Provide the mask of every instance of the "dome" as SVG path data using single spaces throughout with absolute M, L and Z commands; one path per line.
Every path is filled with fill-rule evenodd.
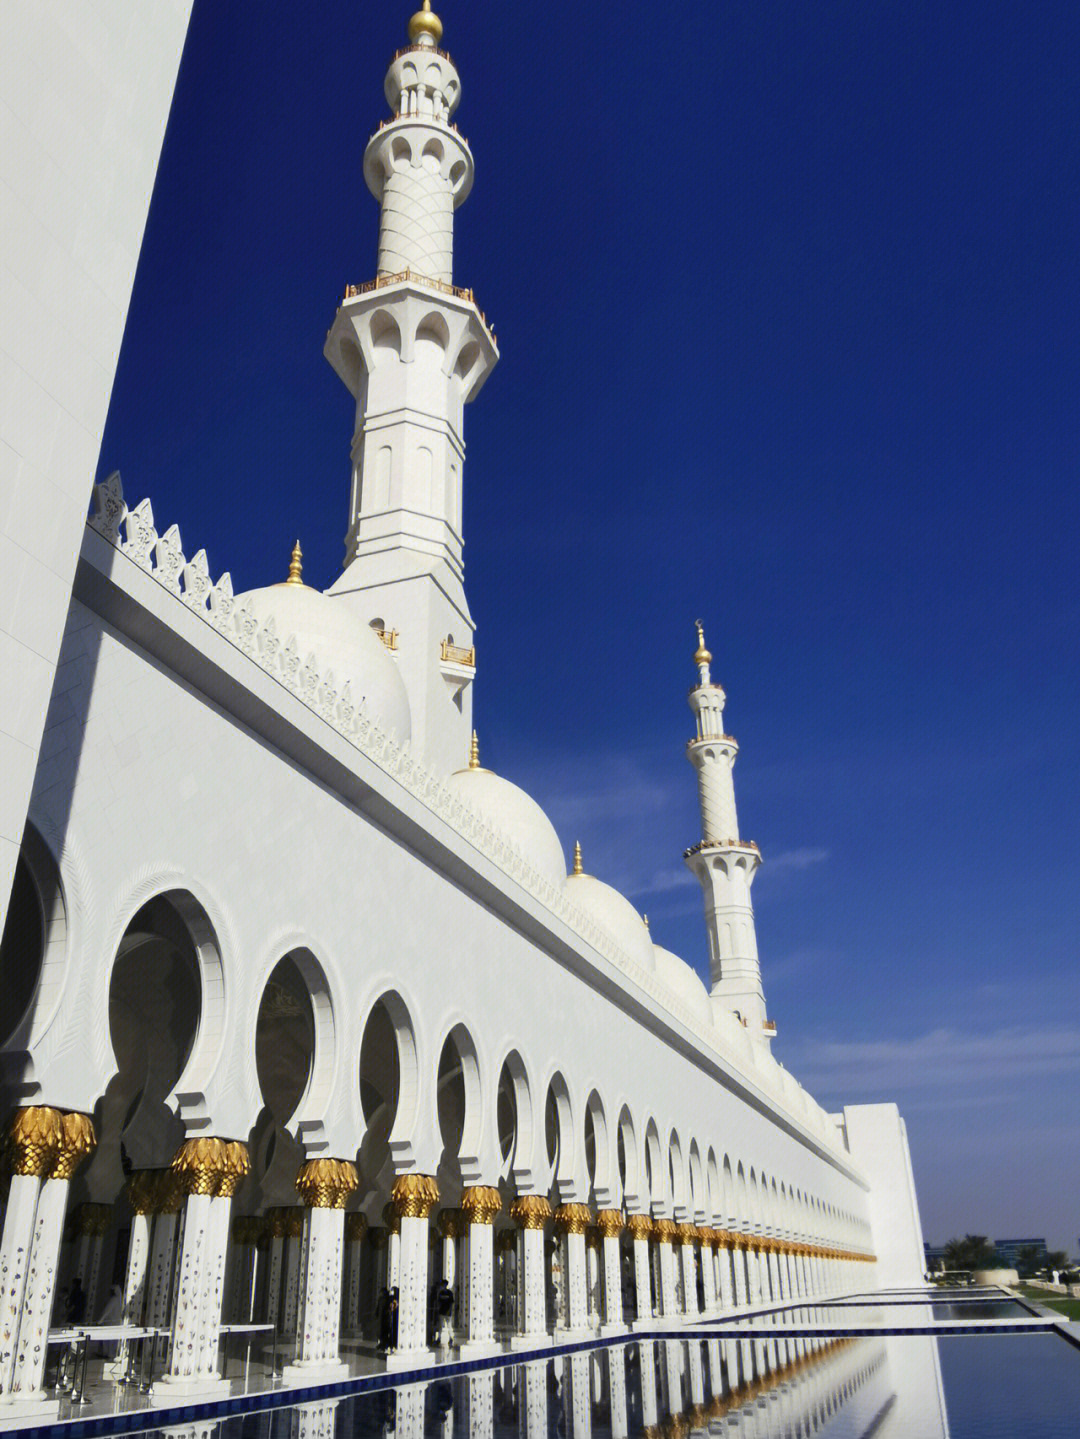
M 339 693 L 348 681 L 354 703 L 384 729 L 395 731 L 399 742 L 411 738 L 411 716 L 407 692 L 397 665 L 376 633 L 353 613 L 346 602 L 298 582 L 286 582 L 238 594 L 237 605 L 247 603 L 261 627 L 272 617 L 282 645 L 293 635 L 302 661 L 313 654 L 321 673 L 332 671 Z
M 624 896 L 612 887 L 585 873 L 572 873 L 566 879 L 566 897 L 585 914 L 637 963 L 650 973 L 654 968 L 653 946 L 646 926 L 642 917 Z
M 518 849 L 525 861 L 554 886 L 561 887 L 566 877 L 565 854 L 557 833 L 544 811 L 528 794 L 516 785 L 486 769 L 471 767 L 452 774 L 446 782 L 446 789 Z
M 712 1013 L 710 997 L 702 980 L 692 967 L 672 952 L 654 944 L 653 948 L 657 978 L 666 986 L 704 1022 L 711 1023 Z

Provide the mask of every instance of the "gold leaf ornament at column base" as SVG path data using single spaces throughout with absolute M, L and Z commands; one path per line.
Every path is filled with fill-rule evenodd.
M 647 1241 L 652 1237 L 653 1222 L 651 1216 L 646 1214 L 630 1214 L 626 1220 L 626 1227 L 633 1241 Z
M 304 1209 L 299 1206 L 291 1206 L 286 1208 L 284 1212 L 285 1232 L 287 1237 L 291 1239 L 298 1239 L 302 1237 L 304 1224 Z
M 518 1195 L 510 1206 L 509 1217 L 521 1230 L 542 1230 L 552 1217 L 552 1209 L 546 1196 L 535 1194 Z
M 588 1205 L 581 1203 L 568 1203 L 559 1206 L 554 1216 L 557 1231 L 567 1234 L 584 1234 L 589 1225 L 593 1222 L 593 1215 Z
M 105 1234 L 110 1226 L 113 1214 L 113 1205 L 91 1202 L 85 1202 L 78 1207 L 75 1218 L 76 1232 L 82 1236 L 100 1236 Z
M 215 1137 L 199 1137 L 186 1140 L 180 1147 L 173 1159 L 171 1167 L 186 1195 L 212 1196 L 217 1194 L 229 1162 L 226 1141 Z
M 154 1175 L 155 1200 L 155 1212 L 164 1215 L 177 1214 L 183 1206 L 185 1193 L 178 1176 L 170 1167 L 149 1172 Z
M 7 1158 L 14 1176 L 45 1178 L 63 1141 L 62 1113 L 58 1109 L 48 1106 L 32 1106 L 18 1109 L 13 1117 L 7 1139 Z
M 438 1200 L 439 1194 L 437 1182 L 433 1176 L 413 1173 L 400 1175 L 395 1181 L 391 1196 L 393 1205 L 400 1218 L 410 1218 L 427 1219 Z
M 345 1242 L 355 1242 L 362 1239 L 368 1227 L 368 1221 L 366 1215 L 360 1211 L 353 1211 L 346 1214 L 345 1219 Z
M 461 1208 L 470 1224 L 491 1225 L 502 1207 L 501 1196 L 497 1188 L 489 1186 L 472 1186 L 464 1190 L 461 1200 Z
M 322 1157 L 309 1160 L 302 1166 L 295 1181 L 295 1187 L 308 1207 L 339 1210 L 344 1209 L 350 1195 L 356 1191 L 359 1183 L 355 1165 L 350 1161 Z

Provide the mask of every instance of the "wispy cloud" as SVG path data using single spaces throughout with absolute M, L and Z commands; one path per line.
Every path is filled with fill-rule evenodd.
M 802 871 L 827 861 L 830 857 L 830 851 L 824 848 L 814 847 L 803 847 L 780 852 L 774 855 L 766 854 L 762 874 L 770 877 L 786 873 Z
M 1080 1073 L 1080 1027 L 1017 1027 L 979 1034 L 943 1027 L 910 1039 L 802 1045 L 800 1059 L 792 1065 L 811 1092 L 824 1096 L 901 1098 L 914 1093 L 979 1085 L 1001 1088 L 1024 1082 Z

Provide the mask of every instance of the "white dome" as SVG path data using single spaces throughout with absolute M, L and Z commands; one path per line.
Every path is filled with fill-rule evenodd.
M 657 978 L 697 1015 L 705 1022 L 711 1023 L 712 1014 L 710 997 L 702 980 L 695 970 L 678 956 L 662 947 L 653 945 Z
M 247 603 L 261 627 L 272 617 L 282 646 L 294 635 L 301 661 L 313 654 L 321 674 L 332 671 L 339 694 L 348 681 L 353 703 L 386 730 L 394 729 L 400 742 L 411 738 L 411 715 L 407 691 L 397 666 L 378 635 L 341 600 L 302 584 L 282 583 L 237 595 L 237 604 Z
M 554 826 L 537 802 L 518 786 L 486 769 L 468 768 L 452 774 L 446 782 L 447 789 L 486 823 L 519 849 L 524 859 L 544 878 L 558 888 L 566 878 L 565 854 Z
M 590 918 L 603 930 L 644 969 L 651 972 L 654 968 L 653 946 L 643 918 L 621 893 L 588 874 L 570 874 L 566 879 L 566 897 Z

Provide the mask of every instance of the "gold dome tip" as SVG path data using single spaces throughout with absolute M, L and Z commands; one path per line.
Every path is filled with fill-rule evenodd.
M 702 621 L 700 619 L 695 621 L 695 625 L 698 637 L 698 648 L 694 655 L 694 663 L 698 665 L 707 664 L 711 662 L 712 656 L 705 646 Z
M 468 766 L 469 770 L 476 770 L 480 769 L 479 748 L 477 732 L 473 730 L 470 743 Z
M 423 0 L 422 8 L 412 16 L 409 22 L 408 33 L 411 41 L 417 42 L 422 35 L 429 35 L 436 47 L 442 38 L 443 30 L 442 22 L 432 10 L 430 0 Z
M 582 853 L 580 841 L 577 841 L 574 848 L 572 874 L 577 876 L 584 875 L 582 859 Z
M 302 573 L 302 551 L 298 538 L 292 550 L 288 576 L 285 584 L 303 586 Z
M 650 930 L 648 915 L 644 913 L 643 918 L 643 922 L 645 927 L 647 931 Z

